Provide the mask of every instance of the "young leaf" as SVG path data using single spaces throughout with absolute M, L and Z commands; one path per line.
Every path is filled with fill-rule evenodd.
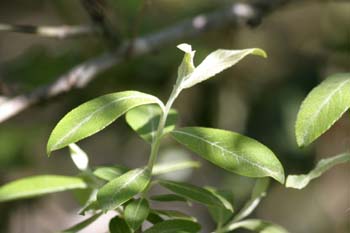
M 230 210 L 232 213 L 233 209 L 232 206 L 227 200 L 218 198 L 217 196 L 213 194 L 209 191 L 203 188 L 198 187 L 193 185 L 181 182 L 177 182 L 166 180 L 162 180 L 158 182 L 160 183 L 160 185 L 179 195 L 183 197 L 200 203 L 205 205 L 212 206 L 216 206 L 224 208 Z
M 297 142 L 300 147 L 305 146 L 310 144 L 331 127 L 350 107 L 350 73 L 345 73 L 343 74 L 338 74 L 332 75 L 311 91 L 303 102 L 299 111 L 297 118 L 295 129 Z
M 117 165 L 116 165 L 112 167 L 99 167 L 94 170 L 93 174 L 97 177 L 101 179 L 106 181 L 110 181 L 120 176 L 128 171 L 129 171 L 129 169 L 125 167 Z
M 266 191 L 269 185 L 269 180 L 268 178 L 264 178 L 262 179 L 258 179 L 253 189 L 252 195 L 250 199 L 235 216 L 232 221 L 233 222 L 237 222 L 245 218 L 251 214 L 256 208 L 260 203 L 262 199 L 266 196 Z
M 77 145 L 73 143 L 71 144 L 69 144 L 69 146 L 71 158 L 78 169 L 82 171 L 86 170 L 88 167 L 89 160 L 87 154 Z
M 67 229 L 62 231 L 61 233 L 74 233 L 78 232 L 83 229 L 85 228 L 95 221 L 100 217 L 102 213 L 97 213 L 99 214 L 92 215 L 92 216 L 77 224 Z
M 127 223 L 130 227 L 132 229 L 135 231 L 138 229 L 147 218 L 150 210 L 148 202 L 146 199 L 140 198 L 141 199 L 134 200 L 127 205 L 124 212 L 125 219 Z
M 38 176 L 35 176 L 24 178 L 11 182 L 0 187 L 0 202 L 34 197 L 57 192 L 76 189 L 82 189 L 87 188 L 87 184 L 80 178 L 76 177 L 61 176 L 53 175 L 42 175 Z
M 127 224 L 126 221 L 118 216 L 117 216 L 110 220 L 109 225 L 109 229 L 110 233 L 132 233 L 132 231 Z
M 147 186 L 150 180 L 150 173 L 148 169 L 144 168 L 145 169 L 135 169 L 128 172 L 111 181 L 105 185 L 98 191 L 97 195 L 97 199 L 103 211 L 111 210 L 116 208 L 130 199 L 135 195 L 143 191 Z
M 181 64 L 180 65 L 178 69 L 178 73 L 177 82 L 180 83 L 185 77 L 193 72 L 195 68 L 194 65 L 193 60 L 195 53 L 196 52 L 192 50 L 192 46 L 188 44 L 181 44 L 176 47 L 178 48 L 184 52 L 185 52 L 185 54 Z
M 151 196 L 150 199 L 154 201 L 165 202 L 187 202 L 187 199 L 181 196 L 174 194 L 161 194 L 163 195 L 159 195 Z
M 156 224 L 150 228 L 143 232 L 146 233 L 186 233 L 194 233 L 199 232 L 200 228 L 201 228 L 199 224 L 192 221 L 180 219 L 176 219 L 172 220 L 167 220 Z
M 126 113 L 126 120 L 129 125 L 133 130 L 137 132 L 139 136 L 149 143 L 152 143 L 154 137 L 155 137 L 160 117 L 162 113 L 162 109 L 156 105 L 144 105 L 146 106 L 141 106 L 133 109 Z M 178 116 L 177 110 L 171 109 L 169 112 L 165 127 L 163 133 L 166 134 L 172 131 L 175 127 Z
M 184 80 L 181 86 L 183 89 L 192 87 L 193 86 L 212 77 L 226 69 L 236 64 L 246 56 L 250 54 L 257 55 L 262 57 L 266 57 L 266 53 L 263 50 L 255 48 L 250 49 L 238 50 L 228 50 L 220 49 L 213 52 L 206 57 L 199 66 L 196 67 L 193 72 L 188 75 Z
M 66 115 L 64 117 L 55 127 L 50 136 L 47 146 L 47 153 L 49 154 L 53 151 L 59 149 L 76 142 L 100 131 L 117 119 L 119 117 L 131 109 L 138 106 L 148 104 L 155 103 L 162 107 L 163 105 L 159 99 L 153 96 L 135 91 L 125 91 L 123 92 L 109 94 L 96 98 L 81 105 L 74 109 Z
M 173 210 L 152 210 L 152 214 L 153 213 L 159 216 L 163 216 L 170 219 L 180 219 L 187 220 L 195 222 L 197 222 L 197 220 L 193 217 L 183 213 L 179 211 Z
M 252 231 L 259 233 L 288 233 L 288 231 L 282 227 L 278 225 L 271 223 L 270 222 L 258 219 L 249 219 L 242 221 L 234 223 L 233 223 L 224 228 L 225 232 L 230 232 L 234 230 L 239 228 L 243 228 Z
M 307 174 L 303 175 L 288 175 L 286 182 L 286 187 L 289 188 L 302 189 L 306 187 L 309 183 L 312 180 L 319 177 L 324 173 L 333 167 L 339 164 L 349 162 L 350 160 L 350 153 L 346 153 L 340 155 L 325 159 L 320 160 L 316 167 Z
M 156 164 L 153 169 L 152 174 L 154 175 L 158 175 L 172 172 L 185 169 L 194 168 L 198 168 L 200 167 L 200 163 L 196 161 L 188 161 L 184 160 L 184 161 L 175 162 L 171 164 L 167 163 L 163 164 Z
M 284 171 L 281 164 L 272 151 L 262 144 L 255 140 L 233 132 L 223 130 L 198 127 L 188 127 L 172 131 L 171 134 L 177 141 L 185 146 L 205 159 L 220 167 L 232 172 L 249 177 L 263 177 L 270 176 L 272 177 L 281 183 L 284 183 Z

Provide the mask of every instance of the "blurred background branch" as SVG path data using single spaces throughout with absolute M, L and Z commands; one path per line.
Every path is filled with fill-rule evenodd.
M 275 0 L 267 1 L 255 1 L 251 4 L 247 3 L 235 3 L 230 6 L 212 13 L 198 15 L 191 19 L 184 21 L 153 34 L 131 40 L 132 46 L 129 41 L 125 42 L 115 51 L 111 52 L 107 52 L 97 57 L 93 58 L 74 67 L 66 73 L 60 76 L 51 84 L 39 87 L 29 94 L 23 94 L 9 99 L 0 104 L 0 123 L 18 114 L 29 107 L 42 101 L 64 93 L 76 88 L 83 88 L 100 73 L 111 67 L 120 63 L 125 60 L 128 49 L 131 45 L 133 50 L 129 52 L 128 57 L 136 57 L 156 50 L 167 44 L 178 42 L 187 38 L 198 36 L 205 32 L 229 26 L 237 26 L 242 25 L 255 26 L 261 21 L 262 17 L 266 15 L 277 7 L 282 5 L 288 1 L 284 0 Z
M 58 39 L 63 39 L 77 37 L 81 37 L 89 35 L 94 35 L 99 31 L 97 27 L 87 26 L 70 26 L 66 25 L 60 26 L 45 26 L 23 25 L 16 25 L 4 24 L 0 24 L 0 31 L 7 32 L 14 32 L 21 33 L 34 34 L 40 36 Z

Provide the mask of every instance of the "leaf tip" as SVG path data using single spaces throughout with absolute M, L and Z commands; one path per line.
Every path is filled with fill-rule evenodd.
M 186 53 L 191 53 L 193 52 L 192 47 L 192 46 L 186 43 L 182 43 L 182 44 L 177 45 L 177 48 Z
M 256 49 L 253 49 L 252 54 L 255 55 L 260 56 L 264 58 L 267 58 L 268 57 L 266 52 L 263 50 L 258 48 L 254 48 Z

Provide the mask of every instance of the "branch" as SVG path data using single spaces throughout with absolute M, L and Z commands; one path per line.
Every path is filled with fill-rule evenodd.
M 125 57 L 127 51 L 130 46 L 130 42 L 125 42 L 116 51 L 104 53 L 98 57 L 91 59 L 76 66 L 66 73 L 58 77 L 55 82 L 45 86 L 39 87 L 29 94 L 25 94 L 14 97 L 0 104 L 0 123 L 16 115 L 31 106 L 38 103 L 69 91 L 75 88 L 83 88 L 100 73 L 115 65 L 119 64 L 127 59 L 143 55 L 159 49 L 168 44 L 181 41 L 185 39 L 197 36 L 205 32 L 222 28 L 234 25 L 239 26 L 250 25 L 257 26 L 256 22 L 260 22 L 261 18 L 281 4 L 286 2 L 286 0 L 268 0 L 258 2 L 261 4 L 256 4 L 236 3 L 224 9 L 208 14 L 199 15 L 191 19 L 186 20 L 159 32 L 135 39 L 132 46 L 132 51 Z
M 80 37 L 88 35 L 96 34 L 98 32 L 98 28 L 89 26 L 65 26 L 67 25 L 61 26 L 44 26 L 22 25 L 18 25 L 0 24 L 0 31 L 21 33 L 34 34 L 45 37 L 49 37 L 53 38 L 62 39 L 76 37 Z

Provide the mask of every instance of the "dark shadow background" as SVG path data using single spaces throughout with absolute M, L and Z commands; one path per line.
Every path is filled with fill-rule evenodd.
M 292 1 L 267 17 L 255 28 L 225 28 L 184 42 L 191 43 L 197 52 L 195 61 L 196 65 L 210 52 L 218 48 L 237 49 L 252 47 L 262 47 L 268 54 L 268 60 L 252 56 L 213 79 L 183 92 L 175 104 L 180 114 L 179 126 L 201 126 L 221 128 L 238 132 L 257 139 L 273 150 L 284 165 L 286 173 L 306 173 L 322 158 L 335 155 L 350 149 L 350 123 L 348 114 L 335 124 L 331 130 L 306 149 L 298 149 L 294 135 L 294 124 L 299 105 L 308 92 L 330 74 L 350 71 L 350 3 L 346 1 Z M 86 101 L 103 94 L 125 90 L 137 90 L 153 94 L 165 101 L 171 90 L 183 54 L 173 44 L 146 56 L 130 60 L 103 73 L 86 88 L 74 91 L 36 106 L 5 122 L 0 124 L 0 184 L 21 177 L 37 174 L 75 174 L 76 170 L 70 160 L 67 150 L 61 150 L 48 159 L 45 153 L 46 142 L 53 127 L 69 110 Z M 273 221 L 285 227 L 292 233 L 345 233 L 350 231 L 350 202 L 349 165 L 341 165 L 330 171 L 301 191 L 289 189 L 273 182 L 267 197 L 252 216 Z M 77 39 L 57 40 L 25 34 L 0 32 L 0 68 L 1 96 L 10 96 L 29 91 L 40 85 L 48 83 L 71 67 L 106 50 L 110 46 L 102 36 L 88 37 Z M 66 227 L 78 220 L 77 212 L 78 206 L 70 193 L 61 193 L 41 198 L 0 204 L 0 232 L 17 233 L 29 233 L 52 232 Z M 91 165 L 118 164 L 136 167 L 147 163 L 149 148 L 125 123 L 124 119 L 120 118 L 105 130 L 80 142 L 80 146 L 89 154 Z M 25 1 L 14 0 L 0 2 L 0 22 L 16 24 L 50 25 L 73 24 L 84 24 L 89 22 L 88 16 L 78 1 L 59 0 L 55 1 Z M 171 159 L 178 156 L 190 156 L 204 164 L 201 169 L 176 175 L 178 179 L 183 179 L 198 185 L 210 185 L 233 190 L 237 210 L 249 196 L 254 180 L 225 172 L 183 149 L 172 140 L 168 139 L 162 144 L 160 159 Z M 139 35 L 155 32 L 185 18 L 227 6 L 234 1 L 226 0 L 149 0 L 140 25 Z M 132 26 L 140 6 L 140 0 L 109 1 L 108 16 L 113 27 L 118 29 L 123 38 L 130 38 Z M 177 205 L 170 205 L 174 208 L 187 208 L 186 212 L 195 214 L 204 226 L 203 232 L 209 232 L 213 225 L 205 209 L 197 205 L 193 208 Z

